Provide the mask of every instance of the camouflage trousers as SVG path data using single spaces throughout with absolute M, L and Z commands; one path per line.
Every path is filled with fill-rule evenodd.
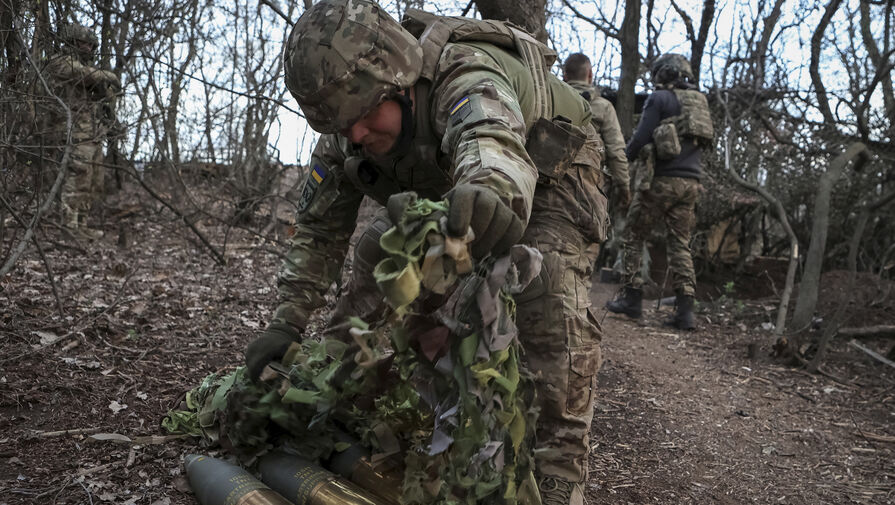
M 541 274 L 516 298 L 519 335 L 528 368 L 534 374 L 539 410 L 535 459 L 539 474 L 581 483 L 586 480 L 590 430 L 596 393 L 596 375 L 601 364 L 601 327 L 591 310 L 590 292 L 592 268 L 599 251 L 599 239 L 596 235 L 606 230 L 601 223 L 596 232 L 568 222 L 569 215 L 577 215 L 594 226 L 590 211 L 605 222 L 605 199 L 596 192 L 591 198 L 602 199 L 588 212 L 588 204 L 573 203 L 572 197 L 580 194 L 582 187 L 595 190 L 598 177 L 591 183 L 577 173 L 567 175 L 568 203 L 576 208 L 556 213 L 562 188 L 545 190 L 538 188 L 531 218 L 522 242 L 539 250 L 543 256 Z M 382 300 L 371 272 L 381 257 L 378 244 L 379 236 L 391 226 L 383 210 L 359 237 L 355 250 L 352 269 L 344 295 L 340 297 L 328 326 L 327 336 L 346 339 L 346 316 L 354 315 L 366 320 L 382 310 Z M 582 168 L 581 172 L 590 172 L 591 168 Z
M 666 245 L 669 268 L 675 292 L 686 295 L 694 295 L 696 286 L 695 275 L 689 243 L 695 222 L 695 206 L 698 201 L 701 186 L 698 180 L 690 178 L 656 176 L 652 181 L 650 189 L 637 191 L 633 198 L 627 217 L 624 245 L 624 253 L 625 285 L 640 289 L 644 283 L 641 271 L 643 246 L 652 231 L 659 222 L 664 221 L 666 232 Z
M 105 169 L 102 165 L 102 146 L 100 142 L 88 141 L 77 142 L 73 145 L 68 166 L 69 172 L 66 177 L 61 193 L 62 208 L 65 213 L 76 212 L 87 213 L 95 200 L 102 194 L 104 181 Z

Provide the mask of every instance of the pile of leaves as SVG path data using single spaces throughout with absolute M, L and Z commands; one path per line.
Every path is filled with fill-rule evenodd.
M 516 245 L 509 255 L 473 263 L 467 249 L 473 237 L 451 238 L 445 232 L 446 203 L 407 197 L 396 225 L 383 235 L 380 243 L 388 257 L 377 265 L 373 273 L 390 308 L 379 321 L 351 320 L 351 342 L 307 340 L 292 346 L 282 362 L 268 371 L 275 379 L 256 384 L 249 381 L 243 368 L 224 376 L 210 376 L 186 395 L 186 409 L 170 412 L 163 424 L 169 431 L 197 435 L 238 455 L 247 466 L 272 447 L 284 448 L 320 462 L 349 446 L 339 433 L 347 432 L 372 451 L 374 463 L 386 457 L 404 459 L 403 502 L 409 504 L 436 503 L 453 504 L 537 502 L 537 488 L 533 475 L 532 447 L 536 415 L 532 380 L 522 366 L 512 295 L 519 293 L 540 270 L 541 254 L 530 248 Z

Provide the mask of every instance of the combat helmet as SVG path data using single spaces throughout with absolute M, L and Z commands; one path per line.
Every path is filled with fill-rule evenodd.
M 689 62 L 684 56 L 674 53 L 667 53 L 658 57 L 654 62 L 651 68 L 651 73 L 652 81 L 657 84 L 671 83 L 682 78 L 685 78 L 692 82 L 696 80 Z
M 284 48 L 283 60 L 286 85 L 299 104 L 310 126 L 320 133 L 334 133 L 349 127 L 385 100 L 415 83 L 419 77 L 422 65 L 422 49 L 417 40 L 377 4 L 367 0 L 321 0 L 304 12 L 294 26 Z
M 90 44 L 91 48 L 95 50 L 99 44 L 98 40 L 94 33 L 89 29 L 79 24 L 68 24 L 61 27 L 58 32 L 58 36 L 61 41 L 68 45 L 73 45 L 78 42 L 82 42 Z

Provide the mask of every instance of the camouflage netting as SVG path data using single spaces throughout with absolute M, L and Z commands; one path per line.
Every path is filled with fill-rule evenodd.
M 389 457 L 403 457 L 405 472 L 403 494 L 404 503 L 531 503 L 537 501 L 531 453 L 534 433 L 533 383 L 521 364 L 512 298 L 539 272 L 541 255 L 531 248 L 516 245 L 508 256 L 472 265 L 467 246 L 472 236 L 457 240 L 444 235 L 446 203 L 412 199 L 407 202 L 403 219 L 380 239 L 388 257 L 375 268 L 376 279 L 391 308 L 383 322 L 352 321 L 352 344 L 332 340 L 295 343 L 276 370 L 278 377 L 259 385 L 249 381 L 242 366 L 226 376 L 210 376 L 187 395 L 187 410 L 171 411 L 162 424 L 167 430 L 201 436 L 210 444 L 218 443 L 250 466 L 258 456 L 274 447 L 285 447 L 318 462 L 347 447 L 336 434 L 345 430 L 371 449 L 374 462 Z

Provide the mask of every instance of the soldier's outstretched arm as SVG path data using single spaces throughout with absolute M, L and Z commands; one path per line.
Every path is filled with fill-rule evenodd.
M 267 364 L 282 359 L 291 344 L 301 339 L 311 313 L 324 304 L 324 295 L 330 284 L 339 274 L 355 224 L 358 209 L 362 196 L 342 178 L 340 168 L 345 159 L 334 135 L 323 135 L 318 141 L 312 158 L 309 172 L 298 204 L 295 231 L 277 279 L 280 302 L 272 320 L 261 334 L 247 346 L 245 354 L 246 365 L 250 379 L 258 381 Z
M 60 55 L 50 59 L 47 69 L 56 79 L 63 81 L 79 82 L 88 87 L 107 86 L 116 89 L 120 89 L 120 83 L 118 78 L 113 72 L 106 70 L 102 70 L 93 66 L 85 65 L 73 57 Z
M 324 294 L 340 273 L 350 237 L 355 228 L 358 209 L 363 196 L 343 175 L 342 167 L 345 157 L 343 149 L 345 140 L 333 135 L 322 135 L 318 141 L 311 159 L 310 169 L 299 200 L 296 217 L 295 232 L 290 241 L 290 246 L 277 278 L 278 290 L 280 302 L 274 316 L 273 323 L 284 323 L 299 330 L 303 330 L 311 313 L 325 303 Z
M 525 149 L 526 127 L 521 105 L 508 77 L 501 72 L 498 62 L 481 50 L 466 44 L 447 45 L 442 54 L 435 77 L 432 110 L 436 133 L 442 135 L 441 150 L 451 157 L 455 188 L 448 197 L 455 196 L 467 206 L 463 215 L 455 216 L 458 222 L 468 218 L 477 238 L 473 245 L 473 255 L 482 256 L 492 246 L 497 254 L 520 239 L 530 214 L 538 173 Z

